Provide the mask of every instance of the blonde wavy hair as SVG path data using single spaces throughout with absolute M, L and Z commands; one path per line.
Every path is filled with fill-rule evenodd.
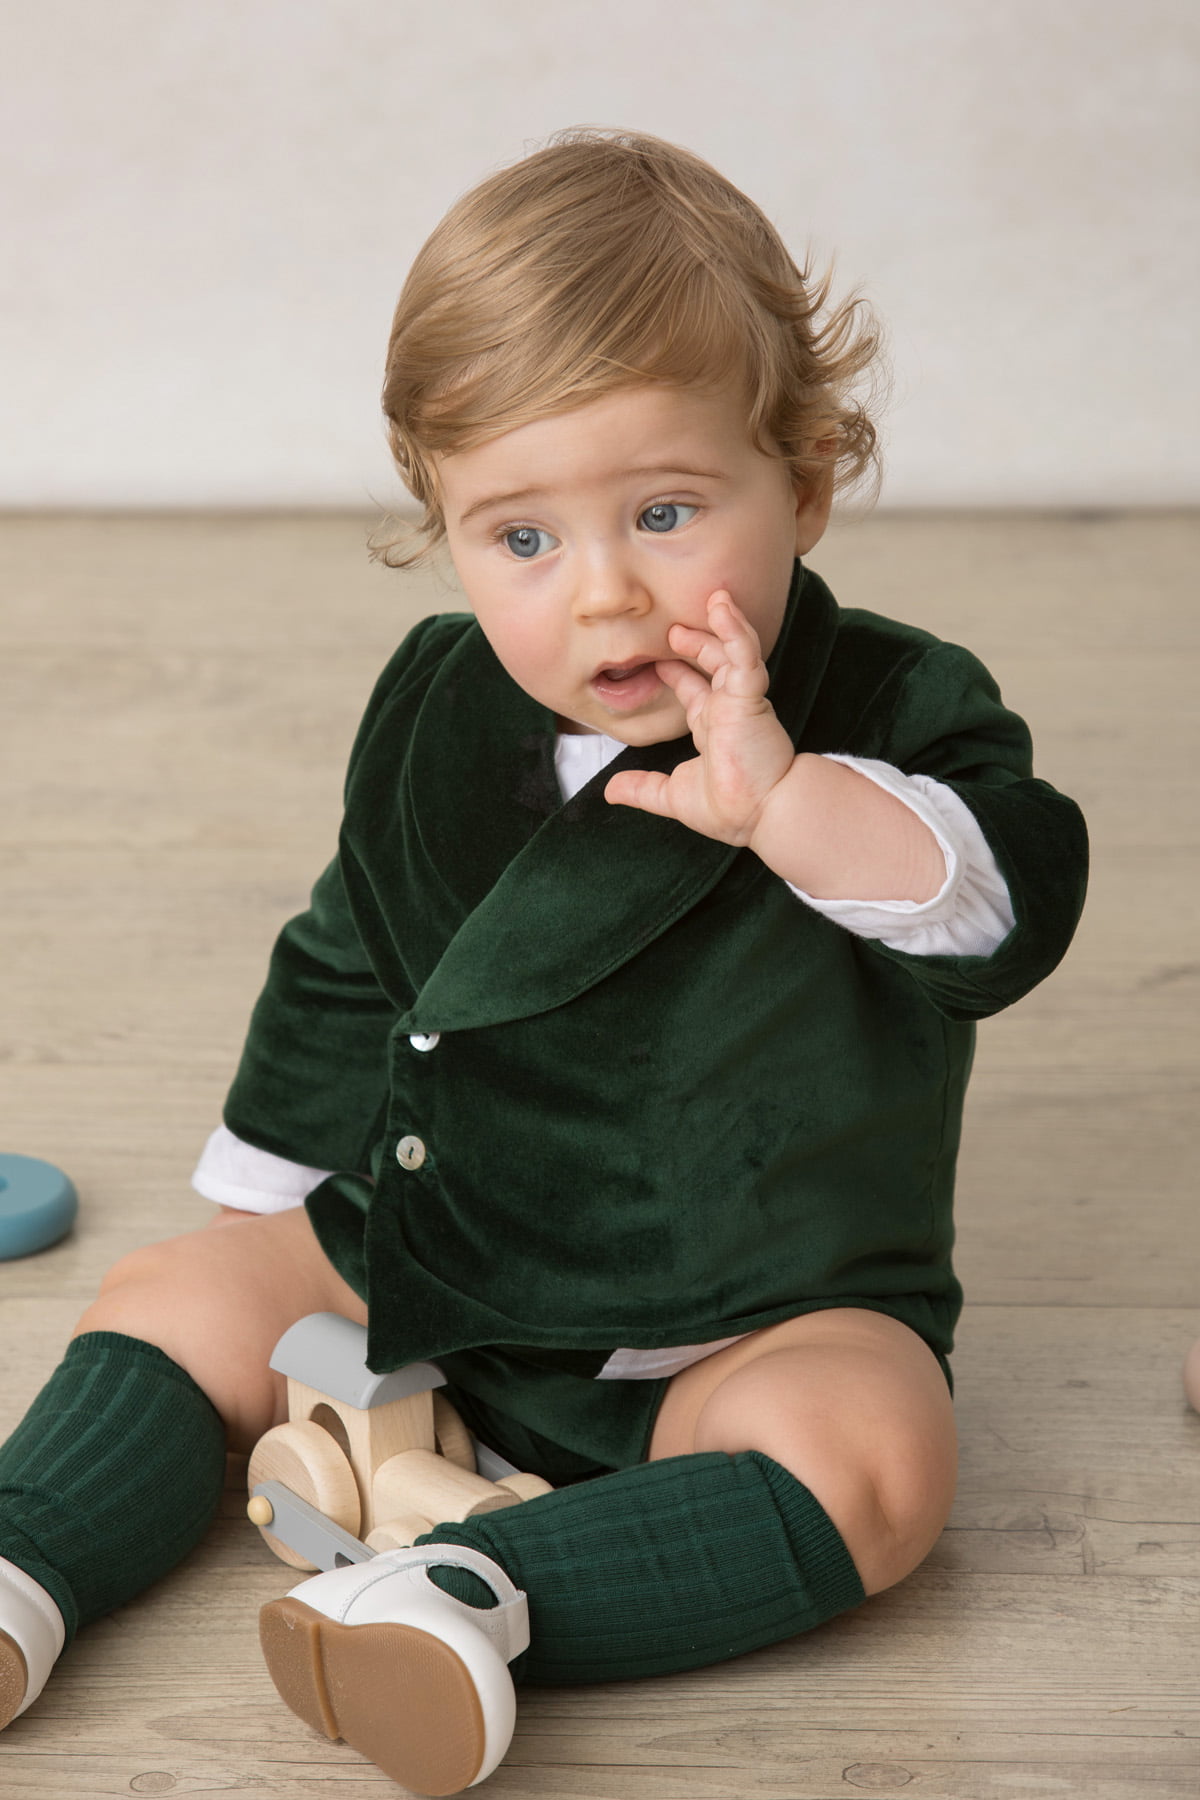
M 877 433 L 855 386 L 876 362 L 880 333 L 861 299 L 854 296 L 825 313 L 831 279 L 797 267 L 762 210 L 698 156 L 646 134 L 586 127 L 558 133 L 541 149 L 481 182 L 454 205 L 422 246 L 400 295 L 388 344 L 382 403 L 389 442 L 402 479 L 423 511 L 417 527 L 389 520 L 372 538 L 372 555 L 394 567 L 413 566 L 443 541 L 445 526 L 434 461 L 536 420 L 553 416 L 624 387 L 652 383 L 712 388 L 740 380 L 746 391 L 751 441 L 787 462 L 797 482 L 829 477 L 839 489 L 877 475 Z

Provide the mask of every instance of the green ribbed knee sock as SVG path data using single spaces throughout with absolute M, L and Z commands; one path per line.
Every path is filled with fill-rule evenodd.
M 62 1612 L 69 1640 L 78 1628 L 132 1599 L 177 1564 L 202 1539 L 219 1506 L 224 1476 L 225 1435 L 217 1410 L 188 1374 L 162 1351 L 138 1339 L 111 1332 L 93 1332 L 77 1337 L 11 1438 L 0 1449 L 0 1553 L 44 1587 Z
M 814 1496 L 784 1468 L 763 1454 L 692 1454 L 633 1467 L 458 1524 L 443 1525 L 417 1542 L 465 1544 L 494 1558 L 529 1596 L 531 1647 L 512 1667 L 516 1679 L 544 1685 L 595 1682 L 676 1672 L 709 1664 L 786 1639 L 860 1603 L 865 1597 L 862 1583 L 838 1532 Z M 478 1603 L 479 1593 L 465 1586 L 462 1571 L 440 1570 L 431 1578 L 461 1599 Z

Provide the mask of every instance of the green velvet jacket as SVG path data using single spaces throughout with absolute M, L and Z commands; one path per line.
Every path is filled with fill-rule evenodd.
M 860 611 L 840 611 L 821 579 L 797 565 L 782 633 L 769 663 L 772 702 L 798 749 L 872 757 L 950 784 L 976 815 L 1008 882 L 1017 925 L 990 957 L 910 956 L 855 937 L 802 904 L 755 856 L 603 800 L 606 779 L 619 766 L 669 768 L 694 753 L 690 738 L 627 752 L 565 805 L 555 782 L 553 717 L 510 681 L 470 616 L 433 616 L 412 631 L 381 677 L 352 750 L 339 854 L 278 940 L 224 1117 L 249 1143 L 304 1164 L 339 1170 L 308 1198 L 309 1213 L 330 1259 L 370 1304 L 369 1361 L 375 1370 L 483 1344 L 558 1350 L 598 1364 L 611 1349 L 709 1342 L 814 1309 L 847 1304 L 894 1314 L 946 1355 L 962 1298 L 951 1264 L 954 1167 L 976 1020 L 1017 999 L 1056 966 L 1083 904 L 1087 839 L 1077 807 L 1031 773 L 1029 734 L 974 656 L 915 629 Z

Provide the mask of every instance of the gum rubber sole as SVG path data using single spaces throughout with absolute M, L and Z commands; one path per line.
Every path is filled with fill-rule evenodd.
M 432 1634 L 402 1624 L 341 1625 L 293 1597 L 264 1605 L 260 1614 L 260 1640 L 269 1671 L 281 1698 L 304 1722 L 330 1739 L 340 1738 L 374 1762 L 387 1776 L 420 1794 L 436 1796 L 455 1794 L 472 1784 L 484 1761 L 486 1732 L 482 1711 L 473 1680 L 459 1656 Z
M 0 1731 L 9 1724 L 23 1705 L 27 1691 L 28 1679 L 27 1665 L 19 1647 L 9 1634 L 0 1629 Z

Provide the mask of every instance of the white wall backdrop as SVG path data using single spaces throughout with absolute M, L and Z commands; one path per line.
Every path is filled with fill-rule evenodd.
M 862 284 L 890 327 L 894 379 L 884 500 L 891 505 L 1174 505 L 1200 498 L 1200 397 L 1195 346 L 1199 245 L 1200 6 L 1187 0 L 715 0 L 424 0 L 18 0 L 6 18 L 0 98 L 2 206 L 0 506 L 360 505 L 396 497 L 376 413 L 380 363 L 391 308 L 410 256 L 449 202 L 478 177 L 566 124 L 599 123 L 643 127 L 699 150 L 761 202 L 794 248 L 836 254 L 841 286 Z

